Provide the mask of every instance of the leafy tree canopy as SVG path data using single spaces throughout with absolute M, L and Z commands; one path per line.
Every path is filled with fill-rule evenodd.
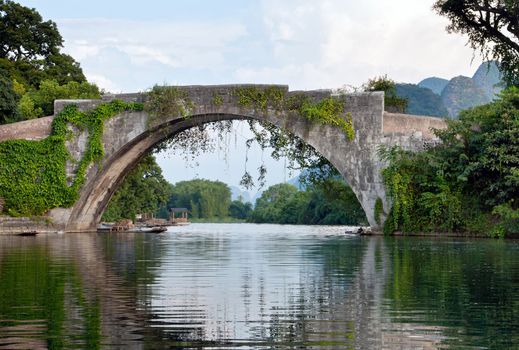
M 229 206 L 231 202 L 231 192 L 227 184 L 219 181 L 213 181 L 202 179 L 197 179 L 188 181 L 182 181 L 175 184 L 172 189 L 171 194 L 167 203 L 168 208 L 175 207 L 183 207 L 189 209 L 191 217 L 196 218 L 224 218 L 228 217 L 229 211 Z
M 286 209 L 289 205 L 293 211 L 297 205 L 301 202 L 297 188 L 293 185 L 282 183 L 270 187 L 265 191 L 262 194 L 256 201 L 254 212 L 252 214 L 251 220 L 258 223 L 265 222 L 288 223 L 294 223 L 291 218 L 286 217 L 289 214 L 294 214 L 294 210 L 292 213 L 288 213 Z
M 503 92 L 495 102 L 460 112 L 459 120 L 450 120 L 448 128 L 437 132 L 442 143 L 424 152 L 416 153 L 400 151 L 393 149 L 380 152 L 391 164 L 383 172 L 387 191 L 393 202 L 393 207 L 385 226 L 386 233 L 396 230 L 420 232 L 425 231 L 465 231 L 496 235 L 519 234 L 519 88 L 511 87 Z
M 23 119 L 30 119 L 54 114 L 54 100 L 59 99 L 93 99 L 100 98 L 100 92 L 96 85 L 89 83 L 85 81 L 80 83 L 73 81 L 60 85 L 56 80 L 45 80 L 40 83 L 38 90 L 29 91 L 23 95 L 19 103 L 18 110 Z
M 71 56 L 59 52 L 64 42 L 55 23 L 49 20 L 45 22 L 35 9 L 31 9 L 9 0 L 0 0 L 0 77 L 2 81 L 0 123 L 13 122 L 53 114 L 52 108 L 53 102 L 50 98 L 99 98 L 99 89 L 92 84 L 88 84 L 80 66 Z M 49 82 L 56 85 L 49 90 Z M 13 104 L 19 103 L 17 107 L 13 109 Z M 45 87 L 44 91 L 40 91 L 41 87 Z M 85 94 L 88 89 L 89 93 Z
M 385 104 L 385 109 L 390 112 L 405 113 L 408 103 L 407 99 L 401 97 L 397 95 L 396 87 L 396 83 L 385 75 L 369 80 L 364 86 L 364 91 L 383 91 L 385 94 L 384 100 Z
M 466 34 L 469 39 L 469 43 L 474 50 L 480 50 L 486 59 L 494 59 L 500 62 L 500 68 L 506 81 L 510 84 L 519 84 L 519 2 L 515 0 L 437 0 L 433 6 L 436 11 L 450 20 L 447 30 L 455 33 Z
M 6 72 L 0 68 L 0 124 L 8 123 L 14 118 L 16 118 L 17 112 L 17 105 L 19 97 L 14 90 L 13 85 L 13 81 L 8 78 Z
M 252 210 L 252 204 L 249 202 L 245 203 L 239 200 L 236 200 L 232 201 L 229 207 L 229 215 L 233 218 L 239 219 L 242 220 L 248 219 L 251 214 Z
M 25 7 L 13 1 L 7 0 L 0 0 L 0 58 L 6 58 L 12 61 L 31 60 L 45 58 L 51 55 L 59 54 L 59 50 L 63 43 L 63 39 L 58 31 L 56 24 L 52 21 L 43 21 L 41 16 L 36 10 Z
M 364 212 L 351 188 L 343 180 L 330 178 L 313 184 L 304 191 L 298 191 L 295 186 L 288 184 L 278 184 L 270 187 L 257 199 L 255 207 L 250 216 L 250 221 L 258 223 L 303 224 L 315 224 L 330 225 L 334 224 L 353 225 L 365 224 L 367 222 Z

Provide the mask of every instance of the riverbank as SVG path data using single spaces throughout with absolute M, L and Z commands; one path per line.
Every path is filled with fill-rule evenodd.
M 47 217 L 20 217 L 0 216 L 0 235 L 22 235 L 30 233 L 32 234 L 41 233 L 54 233 L 61 232 L 61 230 L 50 222 Z
M 460 232 L 404 232 L 398 231 L 393 233 L 389 235 L 385 235 L 382 231 L 367 231 L 360 234 L 362 236 L 377 236 L 400 237 L 417 237 L 440 238 L 464 238 L 495 239 L 500 237 L 494 237 L 490 235 L 485 235 L 476 233 Z M 512 239 L 519 239 L 519 235 L 510 235 L 501 238 Z
M 191 223 L 246 223 L 246 220 L 242 219 L 238 219 L 230 217 L 222 218 L 216 217 L 212 217 L 214 218 L 191 218 L 189 219 Z
M 25 217 L 20 217 L 0 216 L 0 235 L 22 235 L 30 233 L 33 234 L 62 233 L 65 231 L 51 222 L 46 217 L 35 217 L 31 218 Z M 405 232 L 397 231 L 388 236 L 401 237 L 417 237 L 440 238 L 485 238 L 490 239 L 496 238 L 489 235 L 485 235 L 473 233 L 459 232 Z M 209 224 L 247 224 L 245 220 L 228 217 L 226 218 L 206 218 L 190 219 L 190 223 Z M 381 230 L 372 230 L 368 227 L 361 227 L 364 231 L 359 233 L 355 230 L 350 231 L 346 230 L 345 233 L 358 234 L 364 236 L 385 236 Z M 519 239 L 519 235 L 505 237 L 508 239 Z M 305 225 L 295 225 L 298 226 L 307 226 Z M 331 227 L 338 225 L 329 225 Z

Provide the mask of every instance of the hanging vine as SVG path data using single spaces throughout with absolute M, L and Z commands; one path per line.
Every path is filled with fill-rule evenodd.
M 275 86 L 264 88 L 252 87 L 243 87 L 235 89 L 235 93 L 238 97 L 238 104 L 243 107 L 254 108 L 265 112 L 270 106 L 273 110 L 280 111 L 296 112 L 301 116 L 310 121 L 315 123 L 340 127 L 350 141 L 354 139 L 355 134 L 352 117 L 350 113 L 344 113 L 345 100 L 340 96 L 331 96 L 317 102 L 313 102 L 308 96 L 302 93 L 289 96 L 285 90 Z

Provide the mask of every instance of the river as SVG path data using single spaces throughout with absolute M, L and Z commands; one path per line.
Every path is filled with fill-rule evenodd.
M 186 227 L 172 227 L 162 235 L 141 233 L 41 235 L 34 237 L 0 236 L 0 349 L 64 349 L 75 348 L 98 349 L 210 349 L 301 349 L 442 349 L 449 348 L 506 349 L 519 347 L 519 245 L 518 241 L 419 238 L 363 237 L 344 235 L 344 227 L 235 224 L 193 224 Z

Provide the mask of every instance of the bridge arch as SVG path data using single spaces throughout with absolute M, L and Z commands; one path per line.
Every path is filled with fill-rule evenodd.
M 140 135 L 107 159 L 99 172 L 86 185 L 79 200 L 74 206 L 67 226 L 68 230 L 87 230 L 98 224 L 113 195 L 126 176 L 139 162 L 142 158 L 153 150 L 155 146 L 185 130 L 208 123 L 227 120 L 257 120 L 257 119 L 240 115 L 218 114 L 207 114 L 203 115 L 193 115 L 186 120 L 165 123 L 149 133 Z M 308 142 L 304 141 L 318 151 L 322 148 L 326 154 L 321 154 L 334 165 L 335 157 L 330 153 L 330 149 L 324 148 L 312 141 Z M 354 181 L 350 174 L 342 174 L 348 184 Z M 296 134 L 299 138 L 304 135 Z M 82 226 L 77 227 L 78 223 Z
M 365 212 L 371 226 L 378 227 L 374 214 L 375 201 L 379 198 L 386 204 L 385 192 L 380 173 L 381 165 L 376 154 L 382 135 L 383 93 L 372 93 L 352 94 L 344 97 L 344 114 L 348 113 L 352 118 L 356 137 L 351 141 L 339 127 L 317 124 L 307 120 L 297 113 L 276 109 L 270 107 L 244 106 L 238 103 L 235 90 L 244 86 L 231 86 L 197 86 L 180 88 L 193 104 L 188 115 L 173 114 L 157 119 L 146 112 L 124 112 L 106 121 L 103 136 L 105 155 L 101 163 L 92 166 L 88 171 L 85 184 L 81 190 L 79 199 L 71 209 L 53 209 L 50 214 L 65 227 L 66 231 L 82 231 L 95 229 L 111 197 L 126 175 L 135 165 L 159 143 L 184 130 L 206 123 L 224 120 L 244 120 L 249 119 L 267 122 L 292 133 L 314 148 L 334 165 L 352 188 Z M 319 101 L 331 96 L 331 90 L 324 90 L 304 92 L 288 92 L 287 86 L 276 86 L 288 96 L 292 94 L 304 94 L 314 101 Z M 56 101 L 55 106 L 57 112 L 69 103 L 77 103 L 81 109 L 89 109 L 103 101 Z M 119 99 L 127 101 L 145 101 L 146 94 L 126 94 L 111 96 L 105 99 Z M 81 137 L 77 137 L 70 148 L 77 150 L 77 154 L 81 154 Z M 272 86 L 252 86 L 258 90 L 272 88 Z M 221 103 L 215 103 L 215 96 L 221 96 Z

